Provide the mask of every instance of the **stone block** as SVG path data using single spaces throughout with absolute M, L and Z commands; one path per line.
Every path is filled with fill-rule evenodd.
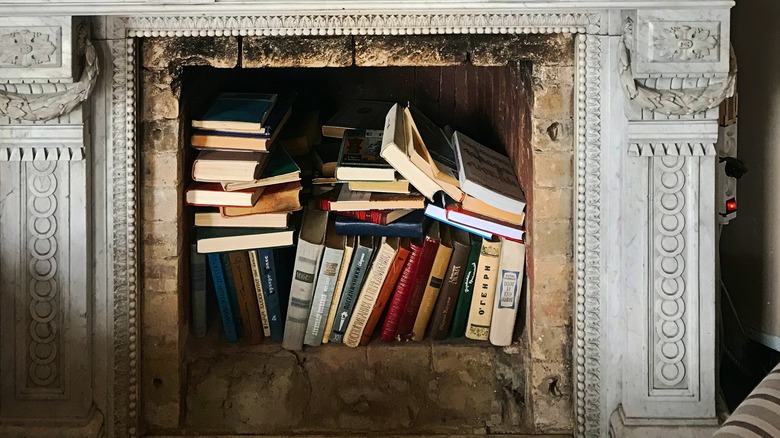
M 143 310 L 143 317 L 144 337 L 150 336 L 161 342 L 161 345 L 175 340 L 179 323 L 186 319 L 186 315 L 180 314 L 180 297 L 177 289 L 169 290 L 155 290 L 145 285 L 144 289 Z M 161 348 L 160 346 L 153 344 L 148 344 L 144 342 L 144 353 L 147 354 L 147 346 L 153 350 Z
M 181 128 L 179 120 L 173 119 L 159 119 L 157 120 L 147 120 L 142 123 L 142 151 L 144 154 L 149 153 L 162 153 L 169 152 L 178 153 L 182 148 L 181 140 L 182 136 Z
M 253 37 L 244 37 L 242 41 L 242 67 L 247 68 L 282 67 L 342 67 L 351 66 L 353 62 L 353 55 L 352 38 L 348 36 L 325 37 L 309 36 L 286 37 L 282 36 L 257 36 Z
M 555 362 L 533 361 L 531 365 L 531 386 L 530 391 L 533 402 L 534 424 L 536 430 L 546 433 L 571 433 L 574 426 L 573 393 L 571 363 Z
M 571 326 L 565 326 L 553 327 L 536 325 L 532 316 L 529 344 L 532 359 L 536 361 L 556 362 L 561 362 L 568 359 L 572 355 L 571 342 Z
M 150 253 L 144 252 L 144 260 L 142 260 L 143 272 L 144 278 L 161 279 L 177 279 L 180 272 L 178 256 L 172 256 L 163 258 L 157 257 L 152 257 Z
M 534 201 L 533 210 L 535 220 L 572 220 L 574 208 L 573 203 L 573 189 L 571 188 L 536 187 L 533 192 L 534 196 Z
M 235 68 L 238 64 L 238 38 L 230 36 L 222 37 L 199 37 L 157 38 L 143 38 L 141 47 L 142 57 L 142 66 L 147 69 L 171 69 L 186 66 L 210 66 L 218 68 Z
M 533 254 L 535 260 L 543 257 L 552 256 L 565 256 L 572 257 L 573 251 L 573 233 L 572 222 L 567 220 L 560 221 L 554 220 L 535 220 L 533 228 L 530 237 L 533 242 L 534 251 Z
M 142 376 L 143 412 L 145 425 L 151 429 L 175 429 L 179 427 L 179 420 L 181 415 L 182 389 L 182 365 L 179 357 L 168 357 L 163 359 L 149 359 L 145 358 L 142 362 Z
M 468 36 L 442 35 L 425 35 L 423 36 L 354 36 L 355 52 L 355 65 L 368 67 L 373 66 L 446 66 L 466 64 L 469 48 Z
M 184 210 L 183 195 L 183 188 L 177 187 L 156 188 L 156 187 L 147 186 L 142 189 L 142 216 L 145 221 L 157 221 L 172 222 L 178 219 L 182 214 Z
M 560 34 L 551 35 L 516 34 L 512 35 L 470 35 L 471 46 L 470 61 L 474 66 L 501 66 L 513 61 L 530 61 L 535 64 L 546 65 L 572 65 L 574 58 L 574 43 L 570 35 Z
M 167 151 L 158 153 L 145 153 L 142 160 L 142 172 L 141 177 L 143 186 L 157 189 L 176 188 L 184 182 L 184 174 L 183 163 L 181 163 L 181 156 L 175 151 Z
M 532 133 L 532 138 L 531 143 L 535 152 L 574 152 L 573 123 L 570 114 L 563 113 L 556 117 L 531 117 Z
M 570 152 L 559 152 L 557 153 L 538 153 L 534 155 L 533 164 L 534 186 L 536 188 L 544 187 L 553 188 L 565 188 L 572 187 L 574 182 L 574 155 Z
M 171 86 L 174 79 L 167 71 L 156 71 L 144 70 L 141 75 L 143 83 L 141 88 L 145 91 L 141 95 L 142 110 L 141 117 L 141 121 L 168 120 L 174 120 L 178 119 L 180 112 L 178 95 Z
M 574 71 L 573 67 L 547 67 L 541 66 L 537 68 L 535 66 L 532 77 L 534 100 L 532 112 L 534 117 L 553 118 L 571 114 L 573 107 L 573 77 Z

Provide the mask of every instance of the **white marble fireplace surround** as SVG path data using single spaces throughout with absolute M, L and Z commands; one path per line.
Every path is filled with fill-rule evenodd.
M 139 329 L 136 102 L 137 39 L 152 36 L 521 33 L 576 33 L 576 218 L 574 229 L 576 276 L 573 366 L 576 436 L 708 436 L 716 422 L 715 343 L 715 176 L 718 103 L 733 90 L 735 66 L 730 63 L 729 36 L 731 0 L 624 0 L 426 1 L 100 0 L 3 0 L 0 9 L 0 321 L 0 436 L 130 437 L 139 435 Z

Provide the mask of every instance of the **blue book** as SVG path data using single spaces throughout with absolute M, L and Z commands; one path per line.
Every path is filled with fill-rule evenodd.
M 235 281 L 233 275 L 232 269 L 228 255 L 225 251 L 221 253 L 219 253 L 220 261 L 223 268 L 223 273 L 225 280 L 227 292 L 227 295 L 231 310 L 235 323 L 236 333 L 238 337 L 243 337 L 243 328 L 236 290 Z
M 429 203 L 424 210 L 426 216 L 451 226 L 465 231 L 490 240 L 492 237 L 492 233 L 488 232 L 449 220 L 446 216 L 446 209 L 437 203 Z
M 292 269 L 294 262 L 290 255 L 294 256 L 295 247 L 279 249 L 258 249 L 257 252 L 260 265 L 260 271 L 262 279 L 263 292 L 269 323 L 272 341 L 281 342 L 283 339 L 287 305 L 289 294 L 290 283 L 292 279 Z
M 338 235 L 373 236 L 380 237 L 397 237 L 420 238 L 424 237 L 428 222 L 423 210 L 417 210 L 387 225 L 382 225 L 346 216 L 335 216 L 335 230 Z
M 357 239 L 357 243 L 347 276 L 345 284 L 337 309 L 329 341 L 335 343 L 342 343 L 346 331 L 365 278 L 372 262 L 372 258 L 375 243 L 373 238 L 369 236 L 361 236 Z
M 235 319 L 230 305 L 224 270 L 220 260 L 220 254 L 216 253 L 207 254 L 209 267 L 212 274 L 211 277 L 214 284 L 215 293 L 222 318 L 224 332 L 227 342 L 237 342 L 238 338 L 235 323 Z
M 266 121 L 277 99 L 277 94 L 255 93 L 221 93 L 201 119 L 192 121 L 193 128 L 215 130 L 250 132 L 264 132 Z

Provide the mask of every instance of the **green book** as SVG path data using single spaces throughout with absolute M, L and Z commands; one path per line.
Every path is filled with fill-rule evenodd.
M 451 333 L 451 337 L 461 337 L 465 336 L 475 281 L 475 277 L 477 270 L 477 265 L 480 254 L 482 238 L 470 233 L 471 244 L 465 273 L 461 285 L 456 306 L 453 315 Z
M 197 248 L 197 253 L 208 253 L 247 250 L 266 248 L 284 247 L 294 245 L 294 228 L 281 229 L 261 228 L 227 227 L 198 227 L 196 232 Z
M 270 113 L 277 99 L 277 94 L 253 93 L 221 93 L 203 117 L 199 120 L 193 120 L 192 125 L 195 128 L 213 130 L 226 130 L 244 132 L 264 132 L 265 128 L 264 124 Z
M 264 168 L 259 179 L 253 181 L 241 182 L 222 182 L 223 189 L 227 191 L 234 191 L 257 187 L 263 187 L 297 181 L 301 180 L 301 169 L 284 148 L 280 147 L 274 147 Z

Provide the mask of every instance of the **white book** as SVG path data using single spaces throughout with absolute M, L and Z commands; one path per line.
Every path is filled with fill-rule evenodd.
M 398 251 L 400 238 L 383 238 L 378 252 L 374 259 L 361 290 L 346 331 L 344 337 L 344 342 L 347 346 L 356 347 L 359 345 L 365 327 L 391 265 Z
M 331 301 L 331 304 L 323 333 L 322 343 L 328 343 L 339 304 L 349 269 L 356 242 L 355 236 L 348 236 L 345 245 L 341 265 L 337 277 Z
M 526 204 L 525 197 L 509 158 L 482 145 L 457 131 L 453 135 L 453 142 L 458 160 L 459 180 L 462 191 L 492 206 L 516 214 L 523 213 Z
M 342 262 L 346 240 L 345 236 L 335 235 L 335 228 L 329 225 L 326 240 L 326 244 L 314 291 L 311 309 L 304 339 L 304 345 L 321 346 L 323 334 L 328 316 L 335 287 Z
M 525 245 L 522 243 L 503 239 L 501 247 L 498 276 L 494 300 L 492 317 L 489 336 L 490 343 L 497 346 L 507 346 L 511 344 L 514 328 L 519 306 L 519 302 L 524 274 L 525 252 Z
M 484 239 L 477 265 L 476 280 L 475 280 L 465 336 L 471 339 L 488 341 L 491 324 L 493 305 L 497 280 L 497 273 L 502 242 L 498 239 L 492 240 Z
M 305 212 L 301 226 L 301 230 L 297 248 L 292 280 L 285 327 L 282 345 L 286 350 L 298 350 L 302 348 L 308 320 L 317 272 L 324 249 L 324 243 L 328 221 L 328 212 L 317 209 L 312 201 Z

